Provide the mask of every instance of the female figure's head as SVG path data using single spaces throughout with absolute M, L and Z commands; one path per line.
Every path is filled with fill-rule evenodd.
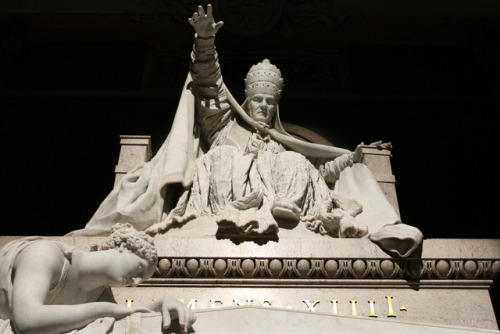
M 154 273 L 157 263 L 157 252 L 155 247 L 153 238 L 144 232 L 135 230 L 131 224 L 115 224 L 112 228 L 112 232 L 107 238 L 104 243 L 98 246 L 93 246 L 92 251 L 108 251 L 113 257 L 113 261 L 109 269 L 109 275 L 114 282 L 113 286 L 128 285 L 138 284 L 143 281 L 151 277 Z

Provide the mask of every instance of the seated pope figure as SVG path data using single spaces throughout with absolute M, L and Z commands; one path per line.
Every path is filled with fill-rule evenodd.
M 388 251 L 404 257 L 410 255 L 422 241 L 421 232 L 414 227 L 401 223 L 398 215 L 381 190 L 369 169 L 360 162 L 362 157 L 360 145 L 353 152 L 342 148 L 305 142 L 288 134 L 281 125 L 279 107 L 284 85 L 280 70 L 267 59 L 253 66 L 245 79 L 245 100 L 242 105 L 237 103 L 225 85 L 222 77 L 214 40 L 223 23 L 214 21 L 210 4 L 206 13 L 200 5 L 189 21 L 196 32 L 190 69 L 169 136 L 153 159 L 128 173 L 117 187 L 108 195 L 84 229 L 69 233 L 73 235 L 88 235 L 106 233 L 111 225 L 123 220 L 152 235 L 167 233 L 176 227 L 195 222 L 201 217 L 209 218 L 221 228 L 234 228 L 244 235 L 280 234 L 278 221 L 283 220 L 299 222 L 314 232 L 333 237 L 367 237 Z M 174 184 L 180 184 L 184 187 L 180 195 L 176 194 Z
M 185 190 L 176 206 L 164 221 L 148 228 L 148 232 L 161 233 L 170 226 L 185 223 L 201 216 L 213 215 L 219 227 L 235 227 L 242 233 L 266 234 L 279 232 L 276 219 L 299 221 L 311 228 L 326 233 L 330 232 L 343 237 L 360 237 L 367 234 L 366 226 L 357 225 L 351 215 L 341 208 L 334 206 L 328 186 L 324 178 L 335 179 L 342 170 L 360 158 L 360 150 L 353 152 L 333 146 L 316 153 L 333 159 L 319 169 L 304 155 L 285 147 L 287 141 L 278 116 L 278 104 L 283 90 L 283 80 L 279 69 L 267 59 L 253 66 L 246 77 L 246 100 L 241 107 L 231 104 L 228 98 L 229 92 L 223 84 L 213 40 L 217 31 L 223 24 L 213 22 L 210 5 L 206 16 L 202 7 L 189 21 L 194 28 L 196 35 L 190 71 L 192 78 L 190 88 L 195 97 L 196 115 L 202 141 L 206 146 L 206 153 L 197 158 L 192 186 Z M 248 122 L 239 117 L 236 108 L 241 108 L 239 115 L 246 118 Z M 279 141 L 285 136 L 285 143 Z M 303 147 L 304 152 L 311 148 Z M 276 132 L 278 128 L 282 133 Z
M 157 256 L 152 238 L 143 232 L 138 232 L 127 223 L 113 226 L 111 235 L 95 251 L 87 252 L 57 241 L 41 237 L 29 237 L 15 240 L 4 246 L 0 252 L 0 333 L 33 334 L 86 333 L 93 334 L 108 333 L 112 328 L 114 321 L 137 312 L 146 312 L 161 311 L 163 315 L 163 326 L 168 327 L 173 319 L 177 319 L 186 332 L 196 319 L 196 315 L 182 303 L 173 297 L 165 297 L 142 307 L 128 307 L 118 304 L 114 301 L 110 287 L 119 287 L 135 285 L 152 276 L 156 268 Z

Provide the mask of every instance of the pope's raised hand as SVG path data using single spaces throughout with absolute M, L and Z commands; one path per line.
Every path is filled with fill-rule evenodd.
M 192 17 L 188 19 L 189 23 L 193 26 L 198 38 L 208 38 L 214 36 L 221 27 L 222 27 L 223 23 L 222 21 L 215 23 L 211 4 L 207 4 L 207 12 L 205 13 L 203 6 L 199 5 L 198 7 L 198 11 L 194 13 Z

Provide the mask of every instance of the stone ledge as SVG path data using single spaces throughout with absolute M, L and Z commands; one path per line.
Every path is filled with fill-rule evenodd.
M 159 257 L 172 258 L 293 258 L 312 258 L 361 259 L 396 260 L 376 245 L 366 238 L 358 239 L 338 239 L 319 235 L 308 231 L 302 235 L 290 234 L 280 238 L 277 242 L 271 241 L 261 245 L 248 241 L 236 244 L 227 239 L 217 239 L 212 235 L 208 235 L 214 231 L 208 231 L 205 236 L 201 230 L 200 236 L 191 237 L 175 236 L 158 236 L 154 238 Z M 423 241 L 420 259 L 477 260 L 500 260 L 500 239 L 427 239 Z M 70 244 L 84 250 L 89 250 L 91 245 L 102 243 L 106 237 L 82 237 L 46 236 L 49 238 Z M 24 236 L 0 236 L 0 247 L 13 240 Z
M 500 331 L 474 328 L 440 325 L 408 321 L 403 321 L 343 316 L 321 313 L 275 308 L 252 306 L 239 306 L 197 311 L 197 320 L 189 333 L 314 333 L 318 334 L 325 333 L 332 333 L 333 327 L 337 333 L 353 334 L 363 333 L 369 330 L 369 334 L 403 333 L 408 334 L 459 334 L 500 333 Z M 141 327 L 141 333 L 157 334 L 164 333 L 180 333 L 180 327 L 177 321 L 173 321 L 171 326 L 166 332 L 161 330 L 161 314 L 135 314 L 115 323 L 111 334 L 125 334 L 133 322 Z
M 227 239 L 218 240 L 212 235 L 208 235 L 213 232 L 207 230 L 207 234 L 194 237 L 173 236 L 163 236 L 155 237 L 155 241 L 160 257 L 181 257 L 185 258 L 196 257 L 212 258 L 210 257 L 233 258 L 249 257 L 256 258 L 262 257 L 291 258 L 314 257 L 324 258 L 331 257 L 337 258 L 384 259 L 392 259 L 394 258 L 367 239 L 338 239 L 315 234 L 310 231 L 299 236 L 291 234 L 276 241 L 270 241 L 262 245 L 247 241 L 238 245 Z M 500 239 L 427 239 L 423 241 L 421 258 L 430 259 L 500 259 Z M 51 236 L 47 237 L 74 245 L 82 249 L 89 249 L 92 244 L 101 243 L 106 237 L 72 237 Z M 24 236 L 1 236 L 0 241 L 0 247 L 11 240 L 23 237 Z
M 404 258 L 391 257 L 367 239 L 335 239 L 309 233 L 311 237 L 289 237 L 259 245 L 253 242 L 244 242 L 238 245 L 228 240 L 218 240 L 212 236 L 187 238 L 183 237 L 155 237 L 155 243 L 158 249 L 159 260 L 157 274 L 146 283 L 156 285 L 169 281 L 204 284 L 216 278 L 220 284 L 224 280 L 240 280 L 249 284 L 260 279 L 295 280 L 301 284 L 348 284 L 349 280 L 365 280 L 367 285 L 379 280 L 398 281 L 416 281 L 420 284 L 434 285 L 438 281 L 448 281 L 450 286 L 456 285 L 459 280 L 461 285 L 471 283 L 488 286 L 497 278 L 500 271 L 500 239 L 432 239 L 424 240 L 420 257 Z M 103 242 L 106 237 L 49 237 L 75 246 L 85 250 L 90 249 L 91 245 Z M 0 240 L 0 247 L 8 242 L 22 236 L 2 236 Z

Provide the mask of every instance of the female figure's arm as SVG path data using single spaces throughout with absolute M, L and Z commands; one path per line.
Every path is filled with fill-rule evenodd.
M 178 319 L 181 329 L 183 332 L 187 333 L 192 325 L 196 320 L 196 314 L 192 310 L 188 309 L 186 305 L 177 299 L 171 296 L 170 295 L 146 305 L 146 308 L 155 311 L 162 312 L 162 328 L 165 329 L 170 328 L 171 320 Z
M 13 280 L 12 307 L 12 322 L 19 334 L 48 334 L 63 333 L 75 329 L 80 329 L 99 318 L 106 317 L 122 318 L 136 312 L 149 312 L 147 308 L 130 308 L 107 302 L 93 302 L 71 305 L 46 305 L 45 301 L 52 287 L 59 281 L 64 264 L 65 258 L 59 247 L 49 241 L 39 241 L 29 246 L 18 255 L 15 262 L 15 276 Z M 77 282 L 66 282 L 66 284 L 75 286 L 75 293 L 83 293 L 78 288 Z

